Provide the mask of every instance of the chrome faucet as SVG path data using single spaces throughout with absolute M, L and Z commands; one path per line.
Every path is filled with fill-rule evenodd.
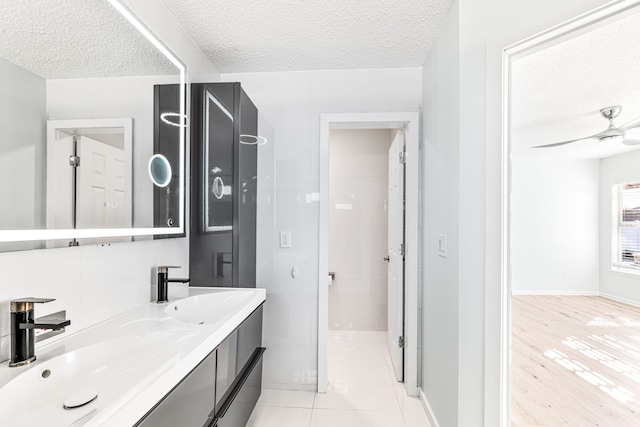
M 180 268 L 180 266 L 157 266 L 157 303 L 163 303 L 168 302 L 168 283 L 171 282 L 186 283 L 190 281 L 190 278 L 168 279 L 168 268 Z
M 70 324 L 70 320 L 62 319 L 53 319 L 49 316 L 46 320 L 40 319 L 34 319 L 34 303 L 46 303 L 56 300 L 49 298 L 35 298 L 29 297 L 12 300 L 10 304 L 11 330 L 11 357 L 9 367 L 16 367 L 28 364 L 36 360 L 35 351 L 35 329 L 45 329 L 58 330 L 62 329 Z

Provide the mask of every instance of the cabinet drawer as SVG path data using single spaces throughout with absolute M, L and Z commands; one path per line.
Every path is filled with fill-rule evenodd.
M 143 427 L 202 427 L 211 415 L 214 408 L 215 388 L 216 351 L 214 350 L 186 377 L 148 414 L 135 425 Z
M 262 356 L 265 350 L 264 348 L 259 348 L 254 351 L 252 356 L 241 372 L 226 396 L 215 418 L 211 419 L 211 427 L 241 427 L 245 426 L 261 394 L 262 374 Z
M 218 347 L 218 359 L 216 373 L 216 412 L 219 410 L 231 387 L 242 370 L 249 362 L 255 350 L 261 347 L 262 339 L 262 306 L 260 306 Z

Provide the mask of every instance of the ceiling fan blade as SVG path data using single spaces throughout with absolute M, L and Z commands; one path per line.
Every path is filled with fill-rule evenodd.
M 634 128 L 640 127 L 640 117 L 638 117 L 626 123 L 620 127 L 618 128 L 624 131 L 627 131 Z
M 588 140 L 594 140 L 599 141 L 599 138 L 601 134 L 597 134 L 589 137 L 582 138 L 566 141 L 549 144 L 531 147 L 532 148 L 548 148 L 560 146 L 576 142 Z
M 631 146 L 640 145 L 640 134 L 638 134 L 626 133 L 625 137 L 623 141 L 622 140 L 623 144 Z

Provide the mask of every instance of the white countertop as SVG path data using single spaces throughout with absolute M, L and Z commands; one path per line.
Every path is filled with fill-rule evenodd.
M 35 362 L 24 367 L 8 368 L 8 361 L 0 365 L 0 423 L 15 426 L 49 425 L 54 426 L 115 426 L 120 427 L 133 425 L 170 391 L 258 307 L 266 300 L 265 289 L 211 288 L 188 287 L 171 294 L 169 304 L 150 303 L 37 349 Z M 221 310 L 215 321 L 202 324 L 180 322 L 165 312 L 168 306 L 184 298 L 228 291 L 251 291 L 241 305 L 231 310 Z M 100 381 L 89 385 L 99 392 L 97 400 L 83 407 L 71 410 L 62 410 L 62 403 L 69 392 L 63 387 L 81 377 L 76 388 L 87 388 L 81 381 L 91 375 L 98 376 L 96 368 L 82 377 L 82 372 L 76 373 L 72 380 L 56 385 L 56 373 L 74 370 L 74 359 L 88 358 L 99 360 L 102 355 L 113 353 L 113 367 L 109 356 L 105 356 L 103 370 L 115 369 L 110 376 L 100 373 Z M 51 374 L 44 378 L 42 373 L 49 369 Z M 117 367 L 122 367 L 130 372 L 119 372 Z

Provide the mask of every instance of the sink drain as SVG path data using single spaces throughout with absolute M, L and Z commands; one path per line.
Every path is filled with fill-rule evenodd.
M 98 396 L 98 392 L 94 390 L 85 390 L 70 395 L 66 397 L 63 403 L 63 408 L 67 410 L 74 409 L 85 406 L 95 400 Z

